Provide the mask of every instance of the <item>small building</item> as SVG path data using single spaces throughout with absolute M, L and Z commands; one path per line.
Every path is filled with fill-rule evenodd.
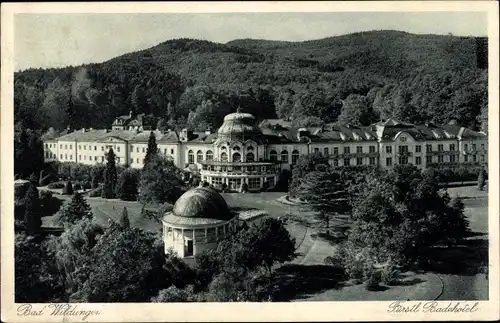
M 205 250 L 215 248 L 220 241 L 237 232 L 239 224 L 238 216 L 230 210 L 223 197 L 213 189 L 208 187 L 197 187 L 189 190 L 182 195 L 176 202 L 172 211 L 165 214 L 163 218 L 163 235 L 165 250 L 165 254 L 171 248 L 182 258 L 192 258 L 197 254 Z

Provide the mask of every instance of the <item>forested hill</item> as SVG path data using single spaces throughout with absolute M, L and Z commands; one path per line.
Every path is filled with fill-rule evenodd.
M 69 127 L 109 127 L 113 119 L 134 109 L 139 113 L 150 114 L 159 128 L 178 128 L 187 125 L 194 128 L 219 127 L 224 115 L 235 110 L 238 105 L 244 110 L 262 118 L 280 117 L 290 119 L 301 126 L 337 121 L 364 124 L 390 117 L 410 122 L 427 122 L 445 123 L 455 118 L 459 123 L 476 129 L 487 126 L 487 68 L 484 56 L 486 40 L 472 37 L 417 35 L 395 31 L 373 31 L 309 41 L 293 42 L 244 39 L 221 44 L 201 40 L 185 39 L 170 40 L 149 49 L 123 55 L 103 63 L 55 69 L 31 69 L 15 73 L 14 100 L 16 122 L 22 122 L 26 127 L 45 129 L 52 126 L 59 130 Z

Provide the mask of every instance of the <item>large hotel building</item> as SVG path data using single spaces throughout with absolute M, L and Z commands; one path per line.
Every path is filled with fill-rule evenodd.
M 257 190 L 264 186 L 271 188 L 275 185 L 282 169 L 291 169 L 301 155 L 318 153 L 328 157 L 332 166 L 379 166 L 385 168 L 400 164 L 412 164 L 422 169 L 432 166 L 482 165 L 487 163 L 487 135 L 453 124 L 438 126 L 432 124 L 416 125 L 389 119 L 364 127 L 334 124 L 328 124 L 321 127 L 295 128 L 287 121 L 276 119 L 268 119 L 258 123 L 253 115 L 237 111 L 226 116 L 222 125 L 216 132 L 194 132 L 187 129 L 180 131 L 154 131 L 160 153 L 171 158 L 179 168 L 194 171 L 200 174 L 201 179 L 217 187 L 225 183 L 231 189 L 239 189 L 243 182 L 248 183 L 248 190 Z M 142 168 L 150 133 L 141 116 L 128 115 L 117 118 L 114 122 L 111 130 L 80 129 L 44 143 L 45 159 L 91 165 L 105 162 L 105 153 L 112 147 L 117 157 L 117 163 L 135 168 Z

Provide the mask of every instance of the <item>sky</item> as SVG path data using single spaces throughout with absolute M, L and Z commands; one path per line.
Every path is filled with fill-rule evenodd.
M 73 66 L 88 63 L 98 63 L 126 53 L 152 47 L 167 40 L 177 38 L 194 38 L 224 43 L 231 40 L 245 38 L 296 41 L 316 39 L 369 30 L 397 30 L 420 34 L 451 34 L 459 36 L 487 36 L 487 15 L 482 12 L 333 12 L 331 13 L 194 13 L 117 14 L 16 14 L 14 20 L 14 67 L 16 71 L 28 68 Z

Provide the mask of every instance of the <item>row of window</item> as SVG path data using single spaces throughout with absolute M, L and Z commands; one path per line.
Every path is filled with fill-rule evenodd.
M 72 144 L 64 144 L 64 149 L 68 150 L 68 145 L 70 150 L 72 149 Z M 52 144 L 45 144 L 46 149 L 47 148 L 52 148 Z M 116 146 L 115 148 L 117 152 L 120 152 L 120 146 Z M 146 147 L 142 147 L 142 153 L 146 153 Z M 136 152 L 138 153 L 140 152 L 140 148 L 136 146 Z M 97 146 L 93 146 L 94 150 L 95 151 L 99 150 Z M 87 150 L 87 145 L 83 145 L 83 150 Z M 174 154 L 174 149 L 170 149 L 170 154 Z M 82 145 L 78 145 L 78 149 L 80 150 L 82 149 Z M 105 146 L 101 146 L 101 151 L 105 150 Z M 88 150 L 92 150 L 92 146 L 90 145 L 89 144 Z M 63 149 L 63 145 L 61 143 L 60 145 L 60 149 Z M 164 151 L 166 155 L 167 153 L 167 149 L 165 147 Z M 55 143 L 54 146 L 55 148 Z M 132 150 L 132 145 L 131 148 Z
M 329 147 L 324 147 L 322 153 L 327 157 L 330 153 Z M 375 153 L 376 151 L 376 146 L 369 146 L 369 153 Z M 357 146 L 356 149 L 356 153 L 363 153 L 363 146 Z M 344 154 L 350 154 L 350 147 L 343 147 Z M 338 155 L 339 151 L 338 147 L 334 147 L 333 150 L 333 155 Z M 314 153 L 317 154 L 321 153 L 320 148 L 315 147 L 314 149 Z
M 363 164 L 363 158 L 359 157 L 355 159 L 355 163 L 354 165 L 358 166 L 362 166 Z M 344 158 L 343 161 L 343 166 L 351 166 L 351 158 Z M 376 158 L 374 157 L 369 157 L 368 161 L 368 165 L 375 165 L 376 163 Z M 333 165 L 334 167 L 338 167 L 339 165 L 339 159 L 333 159 Z

